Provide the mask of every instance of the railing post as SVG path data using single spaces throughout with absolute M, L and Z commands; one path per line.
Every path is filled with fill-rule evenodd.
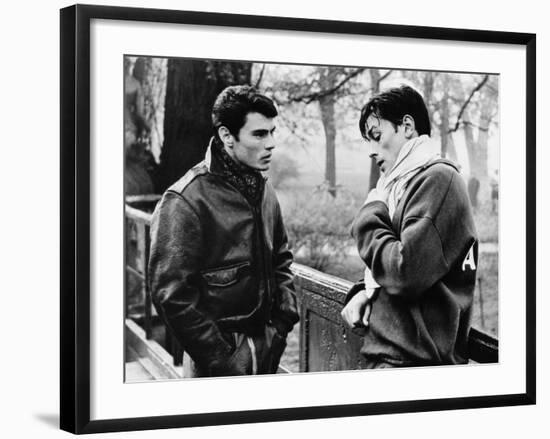
M 128 271 L 127 264 L 128 266 L 129 240 L 129 229 L 131 220 L 125 214 L 124 223 L 124 281 L 123 279 L 124 285 L 124 316 L 125 320 L 129 318 L 128 301 L 128 288 L 129 290 L 128 281 Z
M 150 227 L 146 225 L 143 226 L 144 241 L 145 245 L 144 246 L 143 269 L 144 297 L 144 305 L 145 331 L 147 340 L 152 338 L 152 300 L 149 288 L 148 263 L 150 252 L 150 235 L 149 231 Z
M 308 372 L 308 332 L 309 326 L 307 309 L 303 300 L 302 282 L 300 277 L 296 276 L 294 280 L 299 309 L 300 320 L 299 325 L 299 372 Z

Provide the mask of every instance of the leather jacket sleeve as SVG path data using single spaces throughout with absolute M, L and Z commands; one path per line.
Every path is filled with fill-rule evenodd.
M 293 275 L 290 268 L 293 260 L 292 254 L 289 248 L 287 234 L 285 229 L 279 204 L 277 202 L 277 216 L 275 225 L 274 248 L 274 259 L 273 263 L 274 267 L 276 285 L 274 309 L 272 315 L 272 321 L 278 332 L 284 335 L 292 330 L 293 326 L 298 322 L 299 318 L 293 281 Z
M 199 290 L 191 281 L 198 271 L 203 244 L 203 231 L 197 214 L 184 198 L 174 192 L 166 192 L 155 211 L 151 226 L 151 249 L 148 269 L 152 298 L 157 310 L 183 348 L 201 367 L 209 369 L 216 363 L 231 355 L 232 346 L 225 340 L 215 322 L 199 311 L 196 306 L 199 299 Z

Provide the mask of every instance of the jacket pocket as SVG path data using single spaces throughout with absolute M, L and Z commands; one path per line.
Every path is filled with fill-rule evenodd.
M 241 262 L 214 269 L 206 270 L 201 272 L 203 287 L 202 305 L 210 314 L 214 320 L 235 319 L 250 314 L 257 306 L 259 301 L 258 290 L 253 277 L 250 260 Z
M 202 271 L 201 274 L 206 283 L 210 286 L 215 287 L 228 287 L 237 283 L 241 274 L 250 269 L 250 261 L 245 261 L 236 264 L 214 269 Z

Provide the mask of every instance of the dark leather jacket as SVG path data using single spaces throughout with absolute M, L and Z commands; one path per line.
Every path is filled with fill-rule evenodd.
M 257 207 L 251 206 L 243 195 L 217 172 L 219 165 L 209 147 L 204 161 L 195 166 L 165 192 L 154 212 L 151 227 L 151 250 L 149 262 L 149 280 L 154 304 L 170 329 L 204 375 L 230 375 L 250 373 L 250 364 L 242 360 L 245 343 L 236 334 L 249 336 L 254 342 L 256 352 L 276 351 L 277 358 L 260 358 L 259 372 L 275 372 L 284 347 L 286 336 L 298 319 L 291 269 L 292 259 L 278 201 L 271 185 L 264 181 L 261 201 Z

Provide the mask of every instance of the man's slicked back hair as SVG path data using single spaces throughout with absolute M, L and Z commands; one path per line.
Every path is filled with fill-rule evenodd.
M 238 135 L 240 130 L 244 125 L 246 121 L 246 117 L 248 113 L 259 113 L 268 118 L 273 118 L 277 116 L 278 112 L 272 100 L 266 96 L 258 92 L 254 87 L 246 85 L 240 85 L 238 86 L 230 86 L 226 88 L 218 95 L 212 109 L 212 122 L 216 137 L 219 137 L 218 130 L 220 126 L 225 126 L 234 137 L 239 140 Z
M 427 134 L 431 136 L 431 125 L 427 108 L 422 96 L 415 90 L 412 87 L 404 85 L 399 87 L 393 88 L 383 92 L 371 98 L 362 109 L 359 124 L 361 134 L 364 139 L 369 140 L 368 131 L 366 124 L 368 117 L 372 115 L 378 118 L 387 120 L 393 124 L 395 128 L 403 123 L 403 119 L 406 114 L 414 118 L 415 128 L 419 135 Z

